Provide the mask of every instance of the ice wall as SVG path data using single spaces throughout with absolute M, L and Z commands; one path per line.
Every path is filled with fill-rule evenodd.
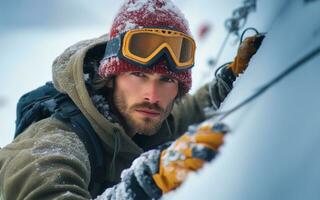
M 320 128 L 319 124 L 320 114 L 320 94 L 317 89 L 320 84 L 320 55 L 318 55 L 279 82 L 252 102 L 232 114 L 223 121 L 231 127 L 232 131 L 226 138 L 225 144 L 216 160 L 209 164 L 198 174 L 192 176 L 181 189 L 169 195 L 164 199 L 225 199 L 236 200 L 305 199 L 320 199 L 320 192 L 319 188 L 320 182 Z M 264 41 L 259 51 L 253 59 L 248 70 L 237 81 L 233 90 L 222 107 L 222 111 L 230 109 L 254 93 L 262 86 L 271 80 L 309 52 L 320 46 L 320 1 L 307 1 L 297 0 L 288 2 L 275 17 Z

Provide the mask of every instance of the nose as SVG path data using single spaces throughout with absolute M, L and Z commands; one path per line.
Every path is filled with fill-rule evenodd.
M 150 81 L 146 86 L 144 89 L 145 90 L 144 93 L 144 100 L 147 101 L 152 104 L 157 103 L 160 101 L 160 88 L 158 83 L 156 82 L 158 81 Z

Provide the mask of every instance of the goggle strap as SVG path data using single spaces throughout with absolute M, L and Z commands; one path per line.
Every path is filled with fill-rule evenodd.
M 107 59 L 111 57 L 118 56 L 118 52 L 120 51 L 121 47 L 121 39 L 120 37 L 116 37 L 108 41 L 105 49 L 104 58 L 102 59 Z

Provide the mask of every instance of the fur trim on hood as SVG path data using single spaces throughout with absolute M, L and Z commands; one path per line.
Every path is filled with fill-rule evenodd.
M 99 111 L 94 104 L 90 96 L 92 92 L 87 89 L 87 86 L 99 79 L 96 72 L 100 61 L 103 56 L 105 47 L 108 38 L 107 34 L 97 38 L 79 42 L 65 50 L 60 56 L 56 58 L 53 64 L 53 81 L 55 86 L 60 92 L 67 93 L 86 117 L 98 135 L 105 144 L 106 149 L 110 152 L 116 151 L 117 155 L 125 154 L 126 158 L 130 154 L 136 156 L 143 152 L 141 148 L 137 146 L 125 132 L 122 126 L 117 123 L 114 123 L 110 121 L 104 116 Z

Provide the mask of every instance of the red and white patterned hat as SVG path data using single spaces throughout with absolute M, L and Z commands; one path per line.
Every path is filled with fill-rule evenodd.
M 176 29 L 191 36 L 188 23 L 181 11 L 169 0 L 125 0 L 124 4 L 120 9 L 115 18 L 109 34 L 110 39 L 116 37 L 121 33 L 133 29 L 137 29 L 145 27 L 156 27 Z M 116 57 L 110 57 L 112 58 L 105 59 L 101 61 L 99 69 L 99 75 L 104 78 L 110 77 L 124 72 L 133 71 L 138 71 L 158 73 L 167 75 L 178 80 L 181 86 L 180 89 L 181 89 L 180 93 L 185 94 L 190 90 L 192 82 L 191 74 L 191 70 L 179 72 L 174 72 L 169 70 L 166 65 L 166 60 L 162 59 L 150 68 L 143 68 Z

